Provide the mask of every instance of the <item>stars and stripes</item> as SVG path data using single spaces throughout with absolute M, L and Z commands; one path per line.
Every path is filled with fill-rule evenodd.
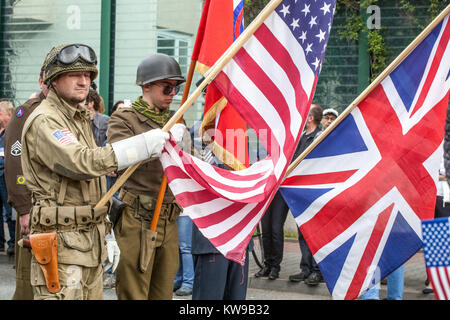
M 355 299 L 370 287 L 372 283 L 379 281 L 406 261 L 422 247 L 420 220 L 433 217 L 436 194 L 437 175 L 442 155 L 441 147 L 444 135 L 444 126 L 450 83 L 447 77 L 450 66 L 449 25 L 447 16 L 384 80 L 367 95 L 365 99 L 322 140 L 291 173 L 282 184 L 281 190 L 321 270 L 333 298 L 340 299 Z
M 225 67 L 213 82 L 242 117 L 256 133 L 268 152 L 268 157 L 243 170 L 237 171 L 230 171 L 218 168 L 192 157 L 178 149 L 173 141 L 167 143 L 161 158 L 170 187 L 176 198 L 201 231 L 224 256 L 242 264 L 245 256 L 245 251 L 252 234 L 279 186 L 296 147 L 310 107 L 328 38 L 328 30 L 322 41 L 314 35 L 318 27 L 325 31 L 332 20 L 335 1 L 303 1 L 285 0 L 274 10 Z M 302 19 L 296 17 L 306 3 L 310 5 L 310 12 L 314 12 L 316 26 L 310 29 Z M 307 41 L 311 44 L 309 53 L 303 48 L 298 31 L 308 27 Z M 330 4 L 330 12 L 321 13 L 319 5 Z M 293 17 L 298 20 L 298 27 L 291 27 Z
M 422 232 L 424 255 L 427 273 L 433 287 L 436 298 L 440 300 L 450 300 L 450 223 L 449 218 L 439 218 L 432 220 L 428 220 L 422 221 Z
M 67 129 L 62 129 L 64 130 L 57 130 L 52 133 L 52 136 L 62 145 L 66 145 L 73 142 L 78 142 L 77 138 L 73 135 L 71 131 Z

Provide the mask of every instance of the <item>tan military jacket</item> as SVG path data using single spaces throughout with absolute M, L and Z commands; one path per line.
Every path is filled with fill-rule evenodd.
M 81 106 L 75 108 L 59 99 L 54 92 L 50 91 L 47 97 L 34 111 L 26 121 L 22 134 L 22 167 L 27 186 L 33 194 L 33 202 L 42 206 L 55 206 L 61 183 L 62 177 L 69 178 L 64 204 L 70 206 L 77 206 L 86 204 L 81 191 L 79 180 L 89 180 L 89 203 L 95 205 L 101 198 L 102 194 L 100 179 L 105 179 L 104 175 L 117 169 L 117 162 L 112 146 L 97 147 L 92 131 L 87 109 Z
M 143 133 L 152 129 L 161 128 L 159 125 L 148 118 L 131 107 L 132 108 L 122 108 L 116 111 L 111 115 L 108 126 L 108 133 L 107 142 L 111 143 Z M 123 188 L 135 195 L 146 195 L 156 199 L 158 195 L 164 172 L 159 158 L 153 158 L 142 163 L 133 173 L 124 184 Z M 163 202 L 170 203 L 174 201 L 174 197 L 170 189 L 167 187 Z

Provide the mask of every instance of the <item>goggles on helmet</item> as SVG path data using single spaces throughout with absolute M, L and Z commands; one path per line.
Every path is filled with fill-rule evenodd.
M 87 63 L 92 64 L 97 64 L 97 58 L 95 53 L 93 49 L 86 45 L 82 44 L 72 44 L 62 48 L 47 66 L 46 70 L 48 71 L 52 65 L 56 62 L 62 65 L 70 65 L 80 59 Z

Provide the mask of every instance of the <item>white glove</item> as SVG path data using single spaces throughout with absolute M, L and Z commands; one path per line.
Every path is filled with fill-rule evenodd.
M 187 133 L 189 134 L 185 125 L 180 123 L 176 123 L 175 126 L 174 124 L 170 130 L 170 134 L 171 133 L 176 143 L 178 144 L 182 141 L 185 134 Z
M 117 158 L 118 170 L 121 170 L 134 164 L 152 157 L 160 156 L 165 143 L 170 137 L 169 133 L 164 132 L 160 129 L 153 129 L 144 133 L 112 143 L 111 145 Z
M 114 231 L 111 231 L 111 234 L 107 234 L 105 237 L 106 243 L 106 247 L 108 255 L 107 259 L 105 262 L 104 269 L 105 271 L 112 267 L 111 273 L 115 271 L 118 265 L 120 258 L 120 249 L 117 243 L 114 235 Z
M 145 139 L 146 144 L 148 153 L 149 153 L 150 157 L 159 157 L 167 140 L 169 140 L 170 136 L 167 132 L 164 132 L 160 129 L 154 129 L 144 133 L 143 135 Z

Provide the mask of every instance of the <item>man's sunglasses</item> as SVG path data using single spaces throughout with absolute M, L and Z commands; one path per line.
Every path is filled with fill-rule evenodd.
M 180 90 L 180 86 L 178 85 L 174 85 L 176 86 L 166 83 L 152 83 L 152 84 L 162 88 L 163 89 L 162 91 L 164 95 L 170 95 L 172 92 L 172 90 L 175 90 L 175 96 Z
M 68 65 L 72 64 L 79 59 L 80 59 L 90 64 L 97 64 L 97 58 L 95 53 L 93 49 L 86 45 L 80 44 L 72 44 L 62 48 L 52 61 L 47 65 L 46 71 L 56 62 L 62 65 Z

